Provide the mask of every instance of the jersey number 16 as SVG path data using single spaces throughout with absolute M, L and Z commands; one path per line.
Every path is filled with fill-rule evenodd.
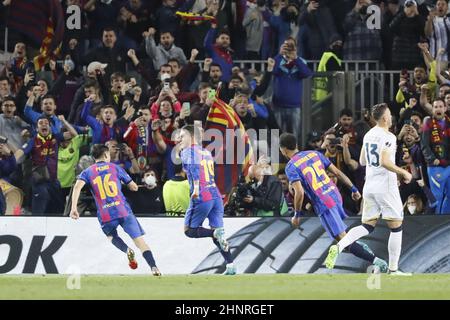
M 107 197 L 112 198 L 116 197 L 118 194 L 118 188 L 116 182 L 112 181 L 110 181 L 111 175 L 112 174 L 106 174 L 104 177 L 100 176 L 96 177 L 93 181 L 93 184 L 96 185 L 100 194 L 100 198 L 104 201 Z

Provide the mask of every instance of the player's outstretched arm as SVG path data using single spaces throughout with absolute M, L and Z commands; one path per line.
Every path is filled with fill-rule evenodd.
M 335 174 L 339 181 L 340 181 L 346 185 L 350 190 L 351 188 L 352 195 L 352 199 L 356 201 L 360 199 L 361 195 L 350 179 L 340 170 L 334 165 L 332 163 L 328 168 L 331 172 Z
M 403 178 L 404 183 L 410 183 L 412 179 L 412 175 L 407 171 L 399 167 L 393 162 L 391 161 L 390 157 L 390 153 L 389 149 L 383 149 L 381 153 L 381 166 L 390 171 L 395 173 L 399 175 Z
M 304 190 L 302 186 L 300 181 L 296 181 L 291 184 L 292 188 L 294 191 L 294 202 L 293 202 L 295 213 L 294 217 L 291 220 L 291 222 L 294 227 L 298 227 L 300 224 L 300 218 L 302 214 L 301 210 L 304 198 Z
M 79 214 L 77 207 L 78 202 L 80 194 L 81 191 L 85 184 L 86 183 L 82 180 L 77 180 L 73 188 L 72 197 L 72 204 L 71 208 L 70 217 L 73 219 L 78 219 L 80 215 Z

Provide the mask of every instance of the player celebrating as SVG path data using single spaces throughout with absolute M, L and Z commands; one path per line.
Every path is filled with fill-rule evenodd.
M 199 145 L 200 138 L 200 134 L 195 135 L 195 131 L 200 130 L 191 125 L 187 125 L 182 128 L 179 137 L 180 141 L 178 146 L 181 150 L 181 159 L 184 171 L 186 172 L 189 181 L 191 193 L 191 201 L 185 217 L 185 224 L 184 231 L 187 237 L 194 238 L 204 238 L 211 237 L 213 241 L 226 261 L 226 275 L 235 275 L 236 271 L 231 254 L 229 251 L 229 245 L 225 237 L 223 225 L 223 218 L 224 210 L 221 195 L 215 183 L 214 176 L 214 162 L 211 153 Z M 211 229 L 201 227 L 206 218 L 208 218 Z
M 137 264 L 134 251 L 118 236 L 117 228 L 120 224 L 124 230 L 133 240 L 135 244 L 141 251 L 145 259 L 151 268 L 151 271 L 154 276 L 162 275 L 157 267 L 152 253 L 145 241 L 143 236 L 145 233 L 141 226 L 134 215 L 121 190 L 121 181 L 132 191 L 138 191 L 138 186 L 122 168 L 110 162 L 110 153 L 107 146 L 99 144 L 95 144 L 92 149 L 92 155 L 95 160 L 95 164 L 84 170 L 79 176 L 73 189 L 72 198 L 71 216 L 74 220 L 79 218 L 79 214 L 77 209 L 77 205 L 81 189 L 87 184 L 91 187 L 91 191 L 95 199 L 97 207 L 97 215 L 103 231 L 114 246 L 123 252 L 126 253 L 129 261 L 129 266 L 133 269 L 137 269 Z
M 392 124 L 392 115 L 386 103 L 373 106 L 372 115 L 377 124 L 364 136 L 360 159 L 360 164 L 366 167 L 366 179 L 363 192 L 363 203 L 362 225 L 351 229 L 346 236 L 335 245 L 331 246 L 325 263 L 328 268 L 333 268 L 339 253 L 360 238 L 365 236 L 372 232 L 380 216 L 387 221 L 387 225 L 391 230 L 388 244 L 389 260 L 389 273 L 395 275 L 411 275 L 398 270 L 398 263 L 401 251 L 403 210 L 400 194 L 397 182 L 397 174 L 402 177 L 405 183 L 409 183 L 413 176 L 407 171 L 395 165 L 396 143 L 396 136 L 388 131 Z
M 285 172 L 294 190 L 294 203 L 295 215 L 292 219 L 293 226 L 298 227 L 300 223 L 300 218 L 303 214 L 301 210 L 305 191 L 311 202 L 315 211 L 319 217 L 323 226 L 332 239 L 339 241 L 346 235 L 345 231 L 347 227 L 343 220 L 346 216 L 343 207 L 342 198 L 336 186 L 326 173 L 326 168 L 333 173 L 347 186 L 352 190 L 352 198 L 356 201 L 362 197 L 349 178 L 338 169 L 321 153 L 314 151 L 308 151 L 298 152 L 296 137 L 292 134 L 288 133 L 283 133 L 280 137 L 280 150 L 282 154 L 290 160 L 286 166 Z M 377 266 L 382 270 L 387 271 L 387 263 L 383 260 L 375 256 L 366 244 L 355 242 L 348 249 L 352 254 Z

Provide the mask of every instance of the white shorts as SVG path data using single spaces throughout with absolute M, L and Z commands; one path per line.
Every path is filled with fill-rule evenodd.
M 398 191 L 393 193 L 374 193 L 364 194 L 363 200 L 362 223 L 372 220 L 377 219 L 381 216 L 385 220 L 390 220 L 403 221 L 403 205 Z

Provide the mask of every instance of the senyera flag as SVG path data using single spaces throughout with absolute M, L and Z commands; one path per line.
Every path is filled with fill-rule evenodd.
M 36 47 L 40 47 L 40 54 L 34 58 L 35 69 L 39 70 L 53 57 L 59 53 L 64 33 L 65 22 L 62 6 L 60 0 L 23 0 L 17 1 L 11 1 L 7 24 L 10 29 L 15 30 L 27 37 Z
M 231 107 L 222 100 L 218 98 L 219 94 L 219 90 L 217 90 L 214 102 L 210 108 L 206 122 L 205 130 L 216 129 L 221 132 L 223 140 L 221 147 L 210 150 L 215 158 L 215 169 L 216 183 L 220 191 L 225 197 L 224 202 L 227 202 L 228 196 L 231 190 L 237 183 L 241 175 L 246 176 L 249 168 L 253 161 L 253 151 L 250 139 L 239 117 L 232 107 Z

